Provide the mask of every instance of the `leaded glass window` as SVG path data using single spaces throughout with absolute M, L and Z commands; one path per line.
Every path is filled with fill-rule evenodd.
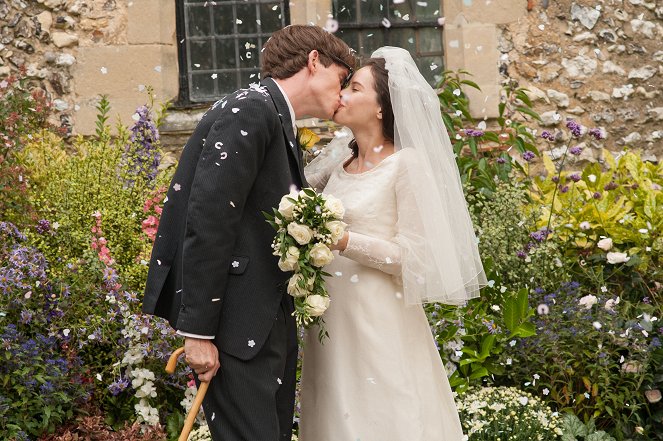
M 443 44 L 442 27 L 439 20 L 441 16 L 441 0 L 406 0 L 399 2 L 392 0 L 333 0 L 333 15 L 338 23 L 338 29 L 335 34 L 357 51 L 360 56 L 368 58 L 375 49 L 386 45 L 402 47 L 410 51 L 424 77 L 434 86 L 440 81 L 443 70 Z
M 282 28 L 288 24 L 287 2 L 270 0 L 179 0 L 178 34 L 180 54 L 180 100 L 191 103 L 204 103 L 213 101 L 230 92 L 259 80 L 262 45 L 274 31 Z

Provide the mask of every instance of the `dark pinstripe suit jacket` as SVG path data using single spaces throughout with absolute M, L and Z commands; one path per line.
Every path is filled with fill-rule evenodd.
M 274 231 L 265 221 L 261 211 L 271 212 L 293 184 L 301 188 L 305 183 L 301 154 L 293 133 L 291 117 L 285 100 L 278 87 L 270 77 L 261 81 L 261 86 L 235 92 L 214 104 L 203 117 L 185 147 L 168 192 L 152 253 L 143 303 L 143 312 L 166 318 L 173 327 L 181 331 L 203 335 L 214 335 L 221 350 L 242 359 L 250 359 L 258 352 L 269 334 L 285 291 L 285 282 L 290 275 L 279 270 L 271 248 Z

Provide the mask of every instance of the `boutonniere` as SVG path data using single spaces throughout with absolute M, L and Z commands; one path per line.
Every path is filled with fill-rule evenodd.
M 304 152 L 309 151 L 316 143 L 320 141 L 320 137 L 311 130 L 307 128 L 298 128 L 297 133 L 297 143 L 300 149 Z

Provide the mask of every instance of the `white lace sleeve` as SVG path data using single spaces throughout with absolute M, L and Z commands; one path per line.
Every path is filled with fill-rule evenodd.
M 348 128 L 341 129 L 328 145 L 324 147 L 321 151 L 305 168 L 305 176 L 310 186 L 320 193 L 325 188 L 333 170 L 341 165 L 345 159 L 348 159 L 351 153 L 347 146 L 352 137 L 352 133 Z
M 343 256 L 353 260 L 363 265 L 374 268 L 394 276 L 400 276 L 401 272 L 401 252 L 398 244 L 389 240 L 385 240 L 354 232 L 349 232 L 349 239 L 345 250 L 339 253 Z

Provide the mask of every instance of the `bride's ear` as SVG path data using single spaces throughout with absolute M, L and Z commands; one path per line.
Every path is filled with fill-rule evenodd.
M 377 117 L 380 121 L 381 120 L 383 119 L 382 110 L 381 108 L 380 108 L 377 113 Z

